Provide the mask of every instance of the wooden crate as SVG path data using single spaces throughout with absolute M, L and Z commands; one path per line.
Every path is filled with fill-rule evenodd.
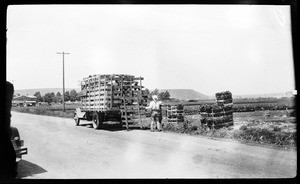
M 167 121 L 170 122 L 183 122 L 184 120 L 184 113 L 183 106 L 181 105 L 177 105 L 175 106 L 168 106 L 166 112 L 167 110 Z M 177 108 L 180 107 L 180 109 Z

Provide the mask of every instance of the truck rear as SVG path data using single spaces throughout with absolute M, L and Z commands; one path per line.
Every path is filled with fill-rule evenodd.
M 103 122 L 110 121 L 114 121 L 118 122 L 122 127 L 125 121 L 128 129 L 128 123 L 132 123 L 133 121 L 137 119 L 141 120 L 141 116 L 145 114 L 145 110 L 144 108 L 147 103 L 148 96 L 144 94 L 142 83 L 143 77 L 136 77 L 132 75 L 117 74 L 113 74 L 109 75 L 107 74 L 105 75 L 95 75 L 87 77 L 82 80 L 80 84 L 81 88 L 79 95 L 81 99 L 81 107 L 76 109 L 74 116 L 76 126 L 80 124 L 80 120 L 87 120 L 93 122 L 93 127 L 96 129 L 102 128 Z

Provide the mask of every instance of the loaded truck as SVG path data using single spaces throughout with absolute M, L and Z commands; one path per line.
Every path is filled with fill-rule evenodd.
M 93 129 L 98 129 L 103 127 L 103 123 L 109 121 L 114 121 L 119 123 L 122 128 L 125 124 L 128 131 L 129 125 L 137 121 L 141 122 L 141 118 L 145 116 L 145 107 L 147 103 L 148 96 L 143 89 L 142 83 L 143 77 L 136 77 L 132 75 L 120 74 L 106 74 L 102 75 L 98 74 L 96 75 L 91 75 L 85 78 L 80 82 L 81 90 L 79 94 L 81 101 L 81 106 L 76 109 L 74 115 L 75 125 L 79 125 L 81 120 L 92 121 Z

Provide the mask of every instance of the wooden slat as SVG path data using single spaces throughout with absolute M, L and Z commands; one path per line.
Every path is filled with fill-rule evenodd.
M 211 113 L 211 115 L 216 117 L 223 116 L 232 115 L 233 114 L 233 110 L 229 110 L 231 111 L 225 111 L 217 113 Z
M 177 115 L 181 116 L 184 116 L 184 113 L 174 113 L 170 114 L 167 114 L 167 116 L 179 116 Z
M 184 110 L 167 110 L 167 112 L 178 112 L 176 113 L 182 112 L 183 114 Z
M 135 77 L 132 79 L 137 80 L 144 80 L 144 78 L 142 77 Z
M 126 109 L 127 113 L 138 113 L 138 110 L 130 109 Z M 140 111 L 141 114 L 145 114 L 147 112 L 144 110 L 140 110 Z M 121 112 L 125 114 L 125 110 L 121 110 Z
M 144 98 L 143 97 L 125 97 L 126 100 L 136 100 L 136 98 L 138 98 L 140 100 L 144 100 Z
M 138 109 L 137 105 L 126 105 L 127 109 Z M 140 107 L 140 109 L 145 109 L 145 106 L 143 106 L 147 104 L 142 103 Z M 122 105 L 119 107 L 122 109 L 125 107 Z
M 104 83 L 105 84 L 104 86 L 100 86 L 100 87 L 99 89 L 99 85 L 98 85 L 91 87 L 91 85 L 89 89 L 87 89 L 87 92 L 101 91 L 111 91 L 111 86 L 113 85 L 111 85 Z M 125 89 L 128 89 L 132 87 L 134 89 L 140 89 L 144 88 L 144 86 L 132 85 L 123 85 L 124 90 Z M 121 86 L 114 86 L 115 91 L 116 90 L 120 90 L 121 88 Z
M 125 124 L 126 128 L 127 126 L 129 130 L 129 126 L 134 124 L 136 122 L 129 120 L 128 120 L 127 124 L 126 122 L 122 122 L 123 127 Z
M 127 118 L 130 119 L 139 119 L 139 115 L 137 114 L 135 115 L 128 115 Z M 145 114 L 141 114 L 141 117 L 146 118 L 146 115 Z M 126 118 L 124 114 L 122 117 L 122 119 L 124 119 L 125 121 Z

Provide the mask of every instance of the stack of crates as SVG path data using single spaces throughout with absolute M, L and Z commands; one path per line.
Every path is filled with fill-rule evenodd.
M 222 113 L 222 117 L 224 120 L 222 125 L 220 126 L 232 126 L 234 125 L 233 118 L 233 104 L 232 93 L 229 91 L 225 91 L 223 92 L 217 93 L 215 94 L 217 101 L 217 105 L 223 109 Z
M 183 122 L 184 120 L 184 106 L 180 104 L 176 105 L 169 105 L 167 108 L 167 118 L 168 122 L 174 122 L 178 123 L 179 122 Z
M 204 124 L 211 128 L 220 128 L 226 126 L 230 126 L 234 125 L 233 118 L 233 108 L 232 110 L 233 104 L 232 95 L 230 91 L 226 91 L 224 92 L 216 93 L 215 95 L 217 100 L 217 104 L 215 105 L 205 106 L 201 106 L 200 109 L 202 119 L 201 120 L 202 124 Z

